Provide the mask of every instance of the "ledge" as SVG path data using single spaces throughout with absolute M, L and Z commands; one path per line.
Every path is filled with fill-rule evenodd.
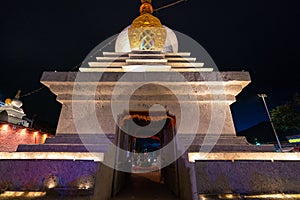
M 74 152 L 1 152 L 0 160 L 66 160 L 81 161 L 85 161 L 89 160 L 97 162 L 102 162 L 104 158 L 104 153 L 94 153 L 88 152 L 90 153 Z
M 232 81 L 237 82 L 243 82 L 244 87 L 251 82 L 250 74 L 247 72 L 238 71 L 234 72 L 183 72 L 179 73 L 173 72 L 142 72 L 138 73 L 130 72 L 107 72 L 103 73 L 99 72 L 44 72 L 40 81 L 45 84 L 52 82 L 93 82 L 112 82 L 123 81 L 134 80 L 134 82 L 147 82 L 152 81 L 173 82 L 177 82 L 183 78 L 185 79 L 184 82 L 228 82 Z M 119 80 L 125 75 L 126 73 L 126 80 Z
M 296 153 L 281 153 L 277 152 L 271 153 L 273 152 L 246 153 L 242 152 L 226 153 L 209 153 L 195 152 L 191 152 L 193 153 L 188 153 L 189 162 L 195 163 L 197 160 L 202 161 L 206 160 L 215 161 L 238 161 L 245 160 L 250 161 L 248 160 L 257 161 L 300 161 L 300 153 L 294 152 Z

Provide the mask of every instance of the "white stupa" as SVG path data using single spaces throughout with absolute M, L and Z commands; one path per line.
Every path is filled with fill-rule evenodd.
M 204 63 L 200 62 L 196 62 L 196 58 L 191 57 L 191 52 L 179 52 L 179 46 L 177 37 L 174 31 L 162 24 L 158 18 L 152 15 L 153 9 L 150 0 L 145 0 L 140 8 L 140 16 L 135 19 L 132 24 L 125 28 L 118 36 L 116 40 L 114 52 L 102 52 L 102 55 L 92 53 L 100 50 L 96 48 L 88 57 L 88 64 L 80 67 L 80 72 L 168 72 L 172 71 L 179 72 L 209 72 L 213 71 L 213 68 L 203 68 Z
M 29 127 L 29 122 L 23 118 L 26 116 L 26 115 L 21 107 L 24 105 L 20 99 L 19 100 L 21 92 L 20 89 L 13 100 L 12 100 L 8 98 L 5 102 L 0 105 L 0 121 L 2 121 L 10 123 L 27 127 Z

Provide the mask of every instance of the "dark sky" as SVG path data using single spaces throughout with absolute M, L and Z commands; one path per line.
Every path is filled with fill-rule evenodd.
M 155 14 L 161 19 L 162 23 L 175 30 L 192 37 L 206 49 L 215 61 L 220 71 L 249 71 L 253 81 L 237 98 L 237 102 L 231 106 L 237 131 L 245 129 L 263 121 L 268 121 L 261 99 L 257 97 L 257 93 L 268 93 L 267 103 L 271 109 L 291 99 L 293 94 L 300 91 L 300 81 L 299 76 L 300 60 L 300 0 L 188 0 L 187 2 L 161 11 Z M 130 24 L 134 18 L 138 16 L 139 0 L 90 0 L 82 1 L 76 0 L 70 1 L 52 0 L 34 1 L 13 0 L 1 2 L 0 13 L 0 58 L 1 68 L 0 91 L 0 100 L 4 100 L 7 96 L 13 98 L 18 89 L 22 90 L 23 94 L 41 87 L 40 79 L 43 71 L 68 71 L 81 62 L 94 47 L 107 38 L 117 33 Z M 38 118 L 56 124 L 61 106 L 55 101 L 55 97 L 47 88 L 35 94 L 22 98 L 25 112 L 31 117 L 36 114 Z M 174 1 L 172 0 L 154 0 L 153 7 L 158 7 Z

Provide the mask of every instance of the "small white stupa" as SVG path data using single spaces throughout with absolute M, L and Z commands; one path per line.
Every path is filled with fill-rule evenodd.
M 20 98 L 21 90 L 18 90 L 17 94 L 16 95 L 12 100 L 8 98 L 6 99 L 4 103 L 2 102 L 1 101 L 0 108 L 0 121 L 7 122 L 13 124 L 29 127 L 29 122 L 23 118 L 26 116 L 26 115 L 21 107 L 23 106 L 23 104 L 21 100 L 18 98 Z

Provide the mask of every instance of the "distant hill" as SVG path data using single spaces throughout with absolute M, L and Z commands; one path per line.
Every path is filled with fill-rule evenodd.
M 250 128 L 239 132 L 236 134 L 239 136 L 245 136 L 247 139 L 249 143 L 255 144 L 255 141 L 257 141 L 260 143 L 275 143 L 276 141 L 275 135 L 274 133 L 270 122 L 262 122 Z M 281 141 L 286 141 L 286 139 L 283 133 L 278 131 L 277 132 L 277 133 Z

